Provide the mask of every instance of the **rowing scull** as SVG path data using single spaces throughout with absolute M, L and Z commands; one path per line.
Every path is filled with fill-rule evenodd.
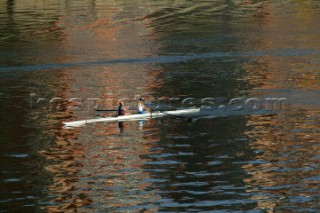
M 106 117 L 90 119 L 74 121 L 66 122 L 62 122 L 64 123 L 64 127 L 77 127 L 92 123 L 105 122 L 128 121 L 126 120 L 136 120 L 148 118 L 162 117 L 167 116 L 180 116 L 192 114 L 196 114 L 200 112 L 200 108 L 194 108 L 190 109 L 185 109 L 170 111 L 165 111 L 161 112 L 161 111 L 147 113 L 145 114 L 138 114 L 126 115 L 114 117 Z

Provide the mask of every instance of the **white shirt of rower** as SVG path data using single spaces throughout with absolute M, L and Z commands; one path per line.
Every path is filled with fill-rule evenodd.
M 143 103 L 139 102 L 137 108 L 138 112 L 143 112 L 143 109 L 142 104 Z

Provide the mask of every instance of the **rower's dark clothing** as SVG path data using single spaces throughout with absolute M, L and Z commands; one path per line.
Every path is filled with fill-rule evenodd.
M 122 106 L 119 106 L 118 109 L 118 116 L 123 115 L 125 115 L 125 112 L 122 108 Z

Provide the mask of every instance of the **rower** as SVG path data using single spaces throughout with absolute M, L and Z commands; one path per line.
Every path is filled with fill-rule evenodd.
M 125 115 L 130 115 L 130 114 L 129 110 L 125 108 L 124 103 L 124 101 L 120 101 L 119 103 L 118 112 L 118 116 Z
M 151 110 L 145 106 L 143 102 L 144 102 L 144 99 L 142 98 L 140 98 L 138 102 L 137 109 L 139 114 L 146 114 L 146 112 L 150 112 Z

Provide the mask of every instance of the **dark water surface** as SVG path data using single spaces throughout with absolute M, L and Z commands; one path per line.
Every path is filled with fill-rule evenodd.
M 105 1 L 99 0 L 63 1 L 57 0 L 37 1 L 7 0 L 0 3 L 0 212 L 320 212 L 320 188 L 320 132 L 319 128 L 320 120 L 320 0 L 299 1 L 295 0 L 218 1 Z M 237 111 L 233 113 L 221 110 L 212 110 L 213 116 L 196 118 L 191 121 L 180 117 L 169 117 L 119 123 L 100 123 L 73 129 L 64 129 L 61 122 L 95 117 L 93 107 L 116 109 L 118 99 L 127 98 L 127 105 L 134 109 L 134 98 L 142 94 L 150 104 L 156 98 L 163 106 L 175 108 L 186 106 L 181 102 L 186 98 L 193 98 L 195 106 L 204 98 L 214 98 L 215 106 L 226 105 L 234 98 Z M 269 98 L 284 98 L 286 105 L 280 109 L 278 104 L 268 103 Z M 257 98 L 261 109 L 258 113 L 254 106 L 245 102 L 251 98 Z M 244 107 L 250 107 L 251 111 L 243 113 Z

